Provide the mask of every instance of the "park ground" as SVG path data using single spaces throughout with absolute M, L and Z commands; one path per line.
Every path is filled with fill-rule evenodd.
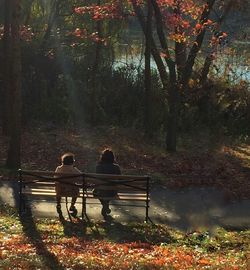
M 188 233 L 165 224 L 121 223 L 117 221 L 109 223 L 100 220 L 85 222 L 77 219 L 60 221 L 56 218 L 40 218 L 27 216 L 19 217 L 15 209 L 1 202 L 0 207 L 0 269 L 122 269 L 244 269 L 249 269 L 250 234 L 249 229 L 240 230 L 216 227 L 211 231 L 199 230 Z M 22 169 L 34 169 L 53 170 L 60 162 L 60 155 L 66 151 L 75 152 L 77 161 L 76 166 L 81 169 L 92 172 L 95 168 L 95 164 L 101 150 L 105 147 L 111 147 L 117 155 L 117 160 L 125 173 L 148 174 L 152 176 L 153 184 L 161 184 L 176 191 L 189 187 L 214 187 L 222 192 L 228 202 L 246 200 L 250 198 L 249 182 L 250 158 L 250 147 L 246 140 L 234 141 L 205 133 L 197 138 L 183 137 L 179 144 L 179 151 L 175 154 L 166 154 L 160 140 L 155 143 L 145 140 L 141 134 L 133 130 L 102 127 L 94 129 L 70 129 L 66 130 L 42 127 L 24 131 L 22 139 Z M 4 164 L 7 149 L 6 144 L 6 138 L 0 137 L 0 144 L 1 149 L 0 158 L 0 163 Z M 2 168 L 1 180 L 11 180 L 15 178 L 12 172 Z
M 228 200 L 246 199 L 250 199 L 250 147 L 249 138 L 234 139 L 209 132 L 205 130 L 196 134 L 181 137 L 178 144 L 179 148 L 177 154 L 169 154 L 165 152 L 163 139 L 146 140 L 141 133 L 137 130 L 109 127 L 66 129 L 51 127 L 40 125 L 39 127 L 26 129 L 23 133 L 22 138 L 22 169 L 54 170 L 60 163 L 60 157 L 64 152 L 69 151 L 75 153 L 76 157 L 76 166 L 83 171 L 94 172 L 96 163 L 102 150 L 106 147 L 111 147 L 116 154 L 117 160 L 125 174 L 147 174 L 151 176 L 153 181 L 159 182 L 171 188 L 179 188 L 191 186 L 214 186 L 223 191 Z M 4 164 L 7 154 L 7 138 L 0 136 L 0 166 Z M 4 168 L 0 167 L 0 177 L 4 179 L 8 178 L 8 173 Z

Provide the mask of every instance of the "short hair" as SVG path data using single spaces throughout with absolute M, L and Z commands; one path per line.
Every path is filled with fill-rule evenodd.
M 73 153 L 66 153 L 61 156 L 61 160 L 63 165 L 72 165 L 75 161 L 75 157 Z
M 100 157 L 100 161 L 106 163 L 114 163 L 115 158 L 113 153 L 112 150 L 108 149 L 104 149 L 102 152 L 102 153 Z

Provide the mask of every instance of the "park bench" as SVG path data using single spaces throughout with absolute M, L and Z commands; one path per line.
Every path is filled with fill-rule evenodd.
M 98 199 L 94 197 L 93 190 L 96 188 L 108 190 L 117 190 L 117 197 L 106 197 L 102 199 L 111 200 L 111 205 L 120 205 L 135 207 L 145 207 L 145 221 L 148 222 L 149 218 L 150 186 L 150 177 L 146 176 L 130 175 L 114 175 L 90 173 L 74 174 L 75 175 L 57 173 L 50 171 L 41 171 L 23 170 L 19 169 L 19 197 L 20 201 L 19 208 L 19 213 L 24 214 L 28 202 L 31 201 L 34 203 L 41 201 L 56 200 L 55 185 L 56 182 L 61 182 L 65 183 L 70 178 L 76 178 L 75 183 L 66 183 L 72 185 L 77 185 L 80 191 L 79 196 L 81 198 L 82 210 L 82 218 L 87 215 L 86 204 L 96 203 L 100 203 Z M 65 201 L 67 208 L 67 197 Z

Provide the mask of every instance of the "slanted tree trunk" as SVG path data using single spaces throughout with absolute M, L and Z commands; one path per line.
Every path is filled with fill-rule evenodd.
M 191 77 L 193 70 L 193 68 L 197 55 L 201 48 L 205 35 L 206 29 L 205 31 L 205 27 L 197 36 L 195 42 L 194 42 L 192 47 L 187 58 L 187 60 L 184 68 L 185 72 L 184 71 L 180 81 L 184 88 L 187 87 L 189 80 Z M 215 3 L 215 0 L 208 0 L 201 16 L 200 23 L 201 21 L 201 24 L 205 23 L 208 19 L 211 11 Z
M 18 168 L 20 165 L 20 158 L 21 136 L 21 60 L 20 37 L 20 29 L 21 4 L 21 0 L 11 0 L 12 4 L 11 21 L 11 30 L 12 52 L 10 66 L 11 64 L 11 71 L 10 75 L 11 81 L 10 92 L 12 99 L 12 104 L 10 112 L 10 127 L 11 127 L 9 148 L 8 151 L 8 155 L 6 163 L 7 167 L 12 168 Z
M 212 64 L 214 59 L 214 55 L 216 51 L 216 45 L 214 45 L 211 49 L 210 53 L 209 54 L 206 58 L 201 72 L 200 80 L 202 85 L 203 85 L 206 83 L 210 68 Z M 225 20 L 232 9 L 235 1 L 234 0 L 230 0 L 227 5 L 223 13 L 218 20 L 216 27 L 218 29 L 220 28 L 222 24 Z

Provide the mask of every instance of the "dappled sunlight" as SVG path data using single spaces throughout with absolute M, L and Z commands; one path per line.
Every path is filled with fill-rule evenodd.
M 14 207 L 15 203 L 15 198 L 12 196 L 9 195 L 12 194 L 13 190 L 13 186 L 12 188 L 9 184 L 2 182 L 0 182 L 0 201 L 2 201 L 9 204 L 9 205 L 13 205 Z
M 105 270 L 112 269 L 116 270 L 137 269 L 160 269 L 165 267 L 176 269 L 201 269 L 205 268 L 228 269 L 235 269 L 239 266 L 245 269 L 247 262 L 247 238 L 250 232 L 229 232 L 216 228 L 211 232 L 206 231 L 205 229 L 185 234 L 164 225 L 136 223 L 124 223 L 114 222 L 110 223 L 102 222 L 86 222 L 66 220 L 62 222 L 52 219 L 34 219 L 28 216 L 20 220 L 10 208 L 3 209 L 1 204 L 1 208 L 0 261 L 0 269 L 9 269 L 15 267 L 21 270 L 32 269 L 70 269 L 74 270 L 81 269 L 101 269 Z
M 250 210 L 250 120 L 249 107 L 250 103 L 249 52 L 249 1 L 199 1 L 147 0 L 70 1 L 46 0 L 12 1 L 2 0 L 0 4 L 0 62 L 4 64 L 0 71 L 0 91 L 2 99 L 0 117 L 0 270 L 7 270 L 182 270 L 198 269 L 241 270 L 249 268 Z M 111 157 L 99 156 L 105 147 L 113 150 L 105 152 Z M 78 175 L 68 175 L 75 165 L 78 169 Z M 57 173 L 60 164 L 67 170 Z
M 242 161 L 242 164 L 250 169 L 250 146 L 246 144 L 242 144 L 239 146 L 237 146 L 231 150 L 232 154 L 233 155 L 235 156 Z

